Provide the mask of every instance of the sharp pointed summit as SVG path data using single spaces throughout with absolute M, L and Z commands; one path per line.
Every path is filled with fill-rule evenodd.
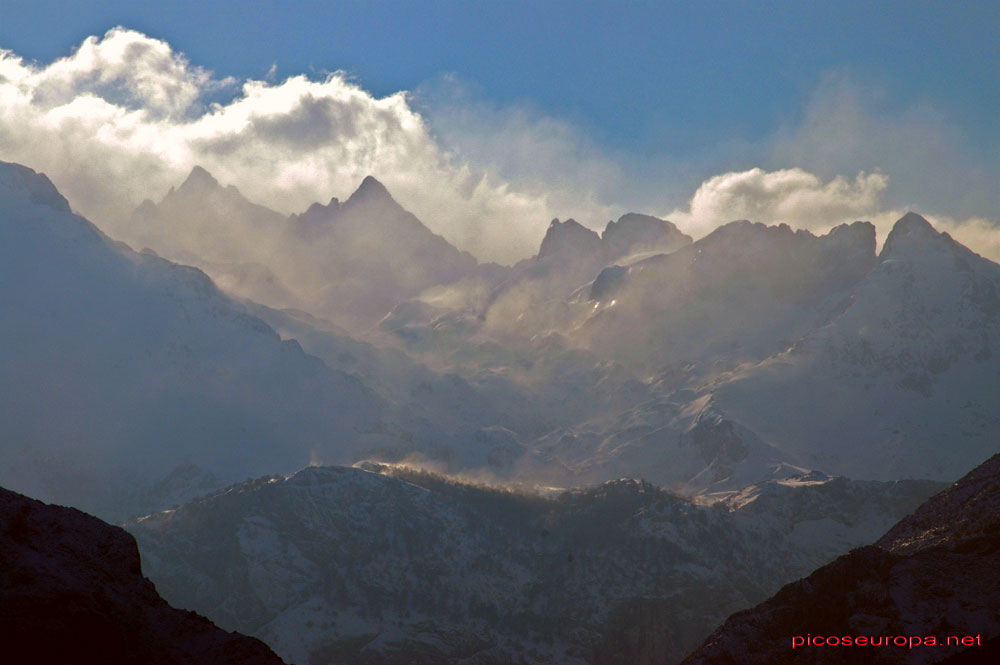
M 899 254 L 908 248 L 922 246 L 933 246 L 943 240 L 946 244 L 950 244 L 950 236 L 939 232 L 923 217 L 911 211 L 896 221 L 886 239 L 881 255 L 881 259 L 894 258 L 899 258 Z
M 27 193 L 29 202 L 45 205 L 61 212 L 70 212 L 69 202 L 61 195 L 48 177 L 29 168 L 18 164 L 6 162 L 0 162 L 0 191 L 5 190 L 12 193 Z
M 379 201 L 395 202 L 392 196 L 383 184 L 371 175 L 367 175 L 364 179 L 356 191 L 350 196 L 345 205 L 355 205 L 362 202 Z
M 600 252 L 600 236 L 592 230 L 585 227 L 573 219 L 568 219 L 564 222 L 553 219 L 540 246 L 538 254 L 539 258 L 554 255 L 569 257 L 584 255 L 592 255 Z
M 188 176 L 179 188 L 182 191 L 200 191 L 221 188 L 220 184 L 207 170 L 200 166 L 195 165 Z

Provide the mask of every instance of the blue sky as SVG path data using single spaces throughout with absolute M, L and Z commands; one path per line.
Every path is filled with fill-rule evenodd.
M 338 69 L 377 99 L 405 89 L 410 107 L 422 115 L 440 145 L 518 189 L 544 181 L 601 202 L 600 214 L 617 206 L 663 212 L 683 206 L 699 184 L 717 174 L 760 167 L 766 171 L 801 168 L 825 181 L 876 171 L 889 177 L 879 196 L 885 207 L 906 206 L 949 215 L 997 218 L 1000 135 L 1000 3 L 996 2 L 412 2 L 65 2 L 0 0 L 0 46 L 40 66 L 70 54 L 86 39 L 120 25 L 164 41 L 195 65 L 210 70 L 215 78 L 283 80 L 299 73 L 317 80 Z M 511 147 L 532 142 L 556 146 L 544 154 L 515 154 Z M 220 99 L 240 95 L 238 84 L 204 94 Z
M 375 95 L 413 89 L 448 72 L 477 85 L 485 96 L 499 103 L 529 102 L 547 113 L 568 117 L 611 145 L 667 152 L 691 151 L 707 141 L 758 137 L 793 118 L 826 71 L 846 70 L 886 88 L 896 106 L 928 100 L 981 140 L 972 144 L 996 147 L 1000 98 L 1000 3 L 992 2 L 538 2 L 161 2 L 5 2 L 0 25 L 0 45 L 40 62 L 63 56 L 86 37 L 120 24 L 163 39 L 220 76 L 261 77 L 276 63 L 278 75 L 344 69 Z

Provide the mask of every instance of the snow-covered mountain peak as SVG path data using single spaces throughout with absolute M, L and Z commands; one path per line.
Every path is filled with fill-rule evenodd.
M 882 260 L 903 258 L 913 252 L 923 252 L 933 247 L 952 247 L 956 245 L 947 234 L 939 233 L 924 217 L 912 212 L 908 212 L 896 222 L 887 237 L 880 257 Z
M 67 201 L 58 191 L 48 177 L 22 165 L 6 162 L 0 162 L 0 195 L 5 197 L 21 198 L 26 196 L 30 202 L 50 207 L 61 212 L 70 212 L 70 207 Z

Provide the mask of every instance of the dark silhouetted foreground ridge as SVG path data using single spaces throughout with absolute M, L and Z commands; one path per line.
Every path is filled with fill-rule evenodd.
M 752 609 L 732 615 L 683 665 L 902 663 L 994 663 L 1000 631 L 1000 455 L 996 455 L 943 492 L 935 495 L 871 546 L 859 548 L 821 568 L 808 577 L 788 585 L 770 599 Z M 954 647 L 942 646 L 810 646 L 791 649 L 792 635 L 832 636 L 933 636 L 942 643 L 950 636 L 978 636 L 983 646 Z
M 135 539 L 123 530 L 74 509 L 49 505 L 0 488 L 0 651 L 4 663 L 134 665 L 278 665 L 282 662 L 262 641 L 236 633 L 227 633 L 196 613 L 172 608 L 159 596 L 151 582 L 142 575 Z

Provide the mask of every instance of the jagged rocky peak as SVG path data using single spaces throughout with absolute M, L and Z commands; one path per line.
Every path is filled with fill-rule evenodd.
M 385 186 L 372 175 L 367 175 L 356 190 L 345 203 L 345 205 L 353 206 L 361 203 L 380 202 L 390 202 L 395 203 L 395 201 Z
M 619 257 L 634 251 L 645 250 L 657 250 L 668 252 L 691 243 L 693 239 L 679 230 L 673 223 L 653 216 L 636 213 L 627 213 L 619 218 L 617 222 L 609 221 L 601 237 L 609 257 Z
M 190 173 L 180 187 L 178 191 L 196 193 L 222 188 L 220 184 L 207 170 L 200 166 L 196 165 L 192 169 Z
M 54 185 L 45 174 L 39 173 L 27 167 L 18 164 L 6 162 L 0 162 L 0 189 L 5 190 L 4 194 L 12 194 L 17 197 L 26 194 L 30 202 L 47 206 L 62 212 L 70 212 L 70 207 L 67 200 L 60 194 Z
M 291 215 L 291 221 L 308 228 L 317 227 L 321 227 L 327 222 L 336 217 L 340 210 L 341 206 L 339 201 L 336 197 L 332 197 L 327 205 L 317 202 L 312 203 L 303 213 Z
M 825 265 L 826 270 L 822 279 L 833 280 L 847 280 L 840 285 L 847 287 L 848 283 L 861 278 L 874 267 L 877 261 L 876 246 L 876 228 L 869 222 L 858 221 L 850 224 L 842 224 L 835 227 L 817 239 L 818 255 L 815 260 Z
M 792 237 L 796 235 L 813 236 L 808 231 L 791 229 L 789 225 L 785 223 L 770 225 L 745 219 L 740 219 L 729 222 L 718 227 L 705 238 L 732 238 L 769 237 L 773 238 L 784 237 Z
M 923 217 L 911 211 L 896 221 L 887 237 L 880 257 L 884 259 L 893 258 L 899 258 L 910 251 L 933 246 L 953 245 L 955 244 L 947 234 L 940 233 Z
M 738 262 L 762 260 L 764 256 L 778 254 L 783 256 L 788 253 L 815 252 L 818 259 L 865 270 L 874 264 L 876 240 L 875 227 L 868 222 L 856 222 L 837 226 L 824 235 L 817 236 L 805 229 L 793 229 L 787 224 L 768 225 L 747 220 L 738 220 L 721 226 L 694 244 L 706 251 Z
M 551 222 L 538 252 L 538 257 L 557 256 L 569 258 L 592 255 L 601 251 L 601 238 L 596 232 L 585 227 L 573 219 L 568 219 L 563 223 L 556 217 Z
M 154 201 L 146 197 L 133 212 L 133 217 L 145 219 L 150 218 L 154 218 L 158 212 L 157 207 Z
M 874 225 L 866 221 L 857 221 L 849 224 L 841 224 L 831 229 L 826 235 L 822 237 L 827 245 L 842 248 L 852 248 L 863 251 L 875 257 L 876 239 L 876 230 Z
M 333 211 L 340 207 L 340 202 L 336 197 L 332 197 L 327 205 L 320 204 L 319 202 L 315 202 L 307 209 L 306 214 L 317 213 L 323 211 Z

